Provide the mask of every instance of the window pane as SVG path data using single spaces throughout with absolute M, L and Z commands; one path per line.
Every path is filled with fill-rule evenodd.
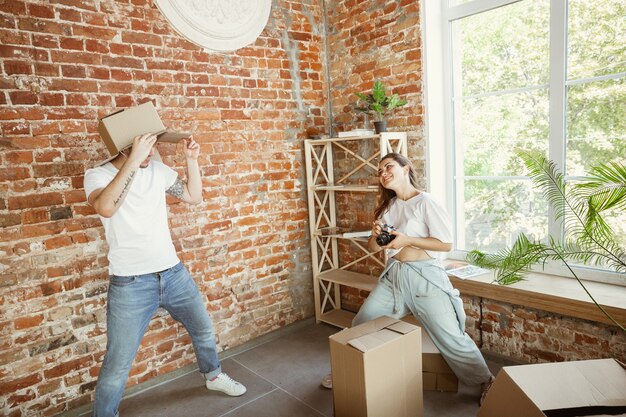
M 513 176 L 526 175 L 527 170 L 516 154 L 517 150 L 538 151 L 546 155 L 549 132 L 548 117 L 549 105 L 547 89 L 527 92 L 462 100 L 462 120 L 458 121 L 456 134 L 460 143 L 457 152 L 463 159 L 465 176 Z
M 455 96 L 464 96 L 493 91 L 548 84 L 549 75 L 549 0 L 526 0 L 462 19 L 452 23 L 453 57 L 460 57 L 460 62 L 455 62 L 455 72 L 462 74 L 461 83 L 456 82 Z
M 585 175 L 589 172 L 591 167 L 611 161 L 626 163 L 626 76 L 618 79 L 581 84 L 568 87 L 567 136 L 567 175 Z
M 464 234 L 464 239 L 460 239 L 459 249 L 464 250 L 478 249 L 489 252 L 496 252 L 506 246 L 510 247 L 521 232 L 533 239 L 543 239 L 547 234 L 548 229 L 547 216 L 547 204 L 541 193 L 532 188 L 532 183 L 528 180 L 521 181 L 475 180 L 466 180 L 464 189 L 465 191 L 463 212 L 465 220 L 461 226 Z
M 568 79 L 579 79 L 622 72 L 626 72 L 626 2 L 622 0 L 604 0 L 600 1 L 578 0 L 569 0 L 568 5 Z
M 621 248 L 626 248 L 626 210 L 617 210 L 613 209 L 615 210 L 610 210 L 602 214 L 603 218 L 606 222 L 613 230 L 615 239 Z

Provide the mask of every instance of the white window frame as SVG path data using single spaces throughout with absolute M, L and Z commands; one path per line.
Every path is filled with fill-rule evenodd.
M 453 218 L 455 245 L 461 235 L 456 226 L 457 222 L 454 217 L 459 209 L 455 191 L 456 171 L 463 168 L 460 161 L 455 160 L 454 137 L 454 111 L 452 99 L 453 81 L 451 52 L 451 23 L 455 20 L 525 0 L 477 0 L 454 6 L 448 6 L 448 0 L 424 0 L 422 10 L 422 34 L 424 49 L 424 84 L 426 155 L 426 170 L 428 190 L 447 208 L 448 212 Z M 566 110 L 566 86 L 586 82 L 617 78 L 623 74 L 571 81 L 566 81 L 566 0 L 550 0 L 550 73 L 549 112 L 550 122 L 549 156 L 564 173 L 565 160 Z M 588 280 L 626 286 L 623 275 L 590 267 L 575 267 L 578 278 Z M 552 262 L 542 266 L 535 267 L 535 271 L 568 277 L 572 277 L 565 266 Z M 554 236 L 560 236 L 561 228 L 552 211 L 549 214 L 549 233 Z M 458 260 L 464 260 L 468 252 L 454 249 L 447 258 Z M 569 181 L 574 178 L 566 177 Z

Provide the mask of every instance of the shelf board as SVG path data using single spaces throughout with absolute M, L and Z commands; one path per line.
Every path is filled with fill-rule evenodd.
M 361 136 L 352 136 L 340 137 L 342 138 L 337 137 L 321 139 L 306 139 L 305 141 L 312 145 L 317 145 L 329 143 L 357 140 L 367 140 L 376 139 L 381 136 L 376 134 L 375 135 Z
M 315 237 L 316 236 L 322 236 L 328 238 L 333 238 L 351 240 L 357 241 L 363 243 L 367 243 L 369 239 L 369 237 L 357 237 L 345 236 L 341 233 L 339 233 L 325 234 L 324 232 L 317 230 L 319 231 L 314 232 Z
M 316 185 L 309 188 L 315 191 L 335 191 L 358 192 L 373 192 L 378 191 L 378 185 L 360 185 L 356 184 L 354 185 Z
M 305 139 L 305 143 L 311 144 L 311 146 L 324 144 L 329 143 L 348 141 L 359 140 L 366 140 L 379 139 L 382 135 L 384 139 L 391 140 L 405 140 L 407 136 L 407 132 L 382 132 L 384 133 L 365 136 L 356 136 L 336 137 L 320 139 Z
M 347 310 L 335 309 L 336 310 L 331 310 L 325 313 L 320 316 L 320 321 L 342 328 L 343 329 L 352 327 L 352 321 L 356 314 Z
M 366 274 L 340 269 L 333 269 L 320 273 L 317 278 L 321 280 L 327 281 L 350 287 L 368 291 L 372 291 L 376 285 L 378 277 L 374 277 Z

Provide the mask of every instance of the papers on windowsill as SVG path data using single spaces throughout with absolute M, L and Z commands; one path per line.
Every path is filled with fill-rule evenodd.
M 474 265 L 465 265 L 458 267 L 458 263 L 450 265 L 451 269 L 447 269 L 446 272 L 449 276 L 454 276 L 460 279 L 466 279 L 472 277 L 482 275 L 491 272 L 489 269 L 482 268 Z

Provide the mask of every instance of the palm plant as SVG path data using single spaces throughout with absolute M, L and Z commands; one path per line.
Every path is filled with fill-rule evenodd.
M 626 209 L 626 166 L 613 162 L 594 167 L 585 181 L 566 187 L 564 176 L 557 168 L 555 163 L 542 156 L 538 157 L 525 153 L 518 154 L 530 171 L 529 175 L 536 186 L 540 188 L 567 232 L 564 240 L 549 236 L 546 242 L 532 240 L 522 233 L 511 247 L 494 254 L 487 254 L 477 250 L 472 251 L 466 256 L 469 262 L 482 267 L 496 270 L 496 282 L 506 285 L 520 281 L 531 269 L 533 265 L 553 260 L 562 262 L 595 304 L 613 323 L 626 332 L 626 328 L 614 320 L 596 301 L 576 274 L 569 262 L 602 265 L 626 278 L 626 250 L 617 243 L 613 231 L 601 215 L 609 209 L 620 210 Z

